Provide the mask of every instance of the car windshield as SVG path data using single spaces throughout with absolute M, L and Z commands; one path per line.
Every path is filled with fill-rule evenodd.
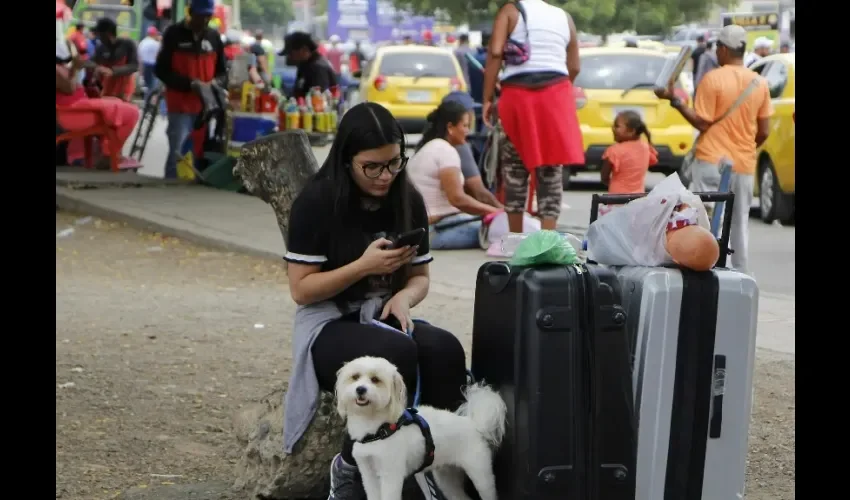
M 418 76 L 452 78 L 458 76 L 451 54 L 443 54 L 419 52 L 400 52 L 386 54 L 382 57 L 379 70 L 380 74 L 388 76 L 405 76 L 414 77 Z
M 667 59 L 664 55 L 609 54 L 611 55 L 601 55 L 581 56 L 581 71 L 574 82 L 576 86 L 589 89 L 616 89 L 623 90 L 631 88 L 639 84 L 645 84 L 655 82 Z

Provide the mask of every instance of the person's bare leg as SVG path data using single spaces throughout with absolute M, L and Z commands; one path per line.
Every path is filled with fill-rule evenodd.
M 521 212 L 508 212 L 507 215 L 508 219 L 509 231 L 512 233 L 523 233 L 523 222 L 524 214 Z
M 541 229 L 544 230 L 555 230 L 557 226 L 557 219 L 555 218 L 542 218 L 541 221 Z

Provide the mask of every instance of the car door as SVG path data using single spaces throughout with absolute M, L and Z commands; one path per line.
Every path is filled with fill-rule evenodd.
M 795 128 L 794 119 L 795 103 L 794 86 L 790 81 L 791 72 L 787 63 L 781 60 L 771 60 L 759 67 L 759 73 L 767 82 L 775 114 L 770 118 L 770 135 L 763 148 L 769 155 L 774 166 L 781 190 L 787 193 L 793 193 L 795 188 Z

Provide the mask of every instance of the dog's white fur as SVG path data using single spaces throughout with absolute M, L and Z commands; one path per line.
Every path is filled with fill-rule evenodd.
M 490 388 L 482 384 L 467 386 L 463 393 L 467 401 L 454 413 L 423 405 L 418 408 L 420 414 L 429 424 L 435 445 L 434 461 L 430 467 L 439 488 L 450 500 L 466 500 L 470 498 L 464 491 L 464 471 L 468 475 L 483 500 L 497 500 L 495 479 L 492 467 L 492 454 L 501 442 L 505 431 L 506 406 L 501 397 Z M 406 408 L 407 394 L 405 383 L 395 366 L 384 358 L 362 357 L 345 364 L 337 373 L 336 394 L 338 412 L 345 419 L 349 435 L 356 441 L 376 432 L 383 423 L 396 423 Z M 368 500 L 401 500 L 403 481 L 423 464 L 426 443 L 418 425 L 406 425 L 386 439 L 365 443 L 354 442 L 353 455 L 359 468 Z

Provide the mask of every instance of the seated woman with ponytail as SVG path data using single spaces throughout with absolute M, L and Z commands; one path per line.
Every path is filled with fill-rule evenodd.
M 498 212 L 502 209 L 478 200 L 464 191 L 464 177 L 461 170 L 461 159 L 455 146 L 465 143 L 469 132 L 470 114 L 462 104 L 448 100 L 428 115 L 428 124 L 415 154 L 410 160 L 408 167 L 411 178 L 425 200 L 428 216 L 431 249 L 440 250 L 472 248 L 479 248 L 479 234 L 482 216 Z

